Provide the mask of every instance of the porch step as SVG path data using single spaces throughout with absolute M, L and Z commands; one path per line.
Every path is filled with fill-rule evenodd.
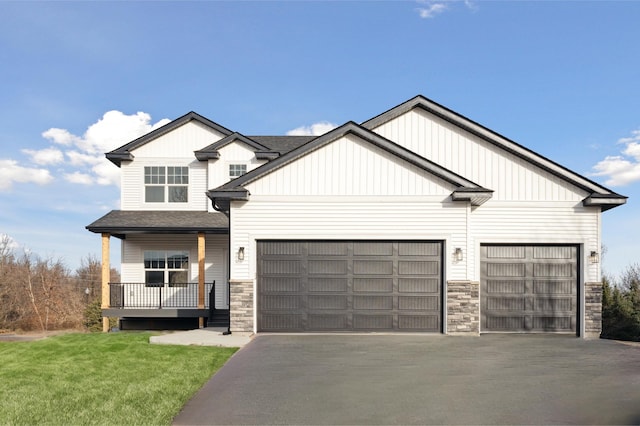
M 210 316 L 207 322 L 207 327 L 228 327 L 229 325 L 230 317 L 229 310 L 214 309 L 210 311 Z

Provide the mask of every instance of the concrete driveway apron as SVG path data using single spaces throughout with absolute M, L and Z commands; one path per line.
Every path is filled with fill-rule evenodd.
M 174 420 L 175 424 L 418 424 L 640 424 L 640 346 L 604 340 L 587 340 L 555 335 L 484 335 L 480 337 L 456 337 L 437 335 L 345 335 L 259 335 L 232 357 L 229 361 L 187 404 Z

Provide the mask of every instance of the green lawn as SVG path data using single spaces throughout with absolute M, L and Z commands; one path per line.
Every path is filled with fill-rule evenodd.
M 0 342 L 0 424 L 31 425 L 53 424 L 58 425 L 79 425 L 96 424 L 105 425 L 168 424 L 186 402 L 228 359 L 237 349 L 216 347 L 153 345 L 148 344 L 151 333 L 131 333 L 122 332 L 103 334 L 68 334 L 30 342 Z

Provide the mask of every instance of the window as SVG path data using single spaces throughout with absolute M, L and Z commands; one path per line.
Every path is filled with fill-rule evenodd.
M 144 251 L 145 283 L 147 287 L 158 287 L 168 283 L 170 287 L 180 287 L 185 286 L 189 281 L 189 256 L 187 251 Z
M 171 203 L 176 202 L 188 202 L 188 167 L 176 166 L 171 166 L 167 167 L 161 166 L 144 166 L 144 172 L 145 194 L 145 202 L 154 203 L 158 202 L 162 203 L 166 200 Z
M 234 179 L 247 173 L 247 168 L 246 164 L 230 164 L 229 167 L 229 178 Z

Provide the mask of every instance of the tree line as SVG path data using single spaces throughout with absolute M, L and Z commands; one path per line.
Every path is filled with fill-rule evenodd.
M 635 341 L 640 341 L 640 265 L 635 264 L 630 266 L 616 279 L 606 275 L 602 279 L 603 286 L 602 303 L 602 338 Z
M 88 256 L 81 261 L 81 266 L 74 271 L 70 271 L 61 260 L 45 259 L 27 252 L 16 254 L 12 248 L 10 239 L 5 236 L 0 239 L 0 330 L 45 331 L 64 329 L 96 328 L 95 321 L 101 321 L 99 313 L 101 298 L 101 262 L 92 256 Z M 113 268 L 111 272 L 111 281 L 119 282 L 119 273 Z M 96 308 L 98 313 L 96 320 Z

